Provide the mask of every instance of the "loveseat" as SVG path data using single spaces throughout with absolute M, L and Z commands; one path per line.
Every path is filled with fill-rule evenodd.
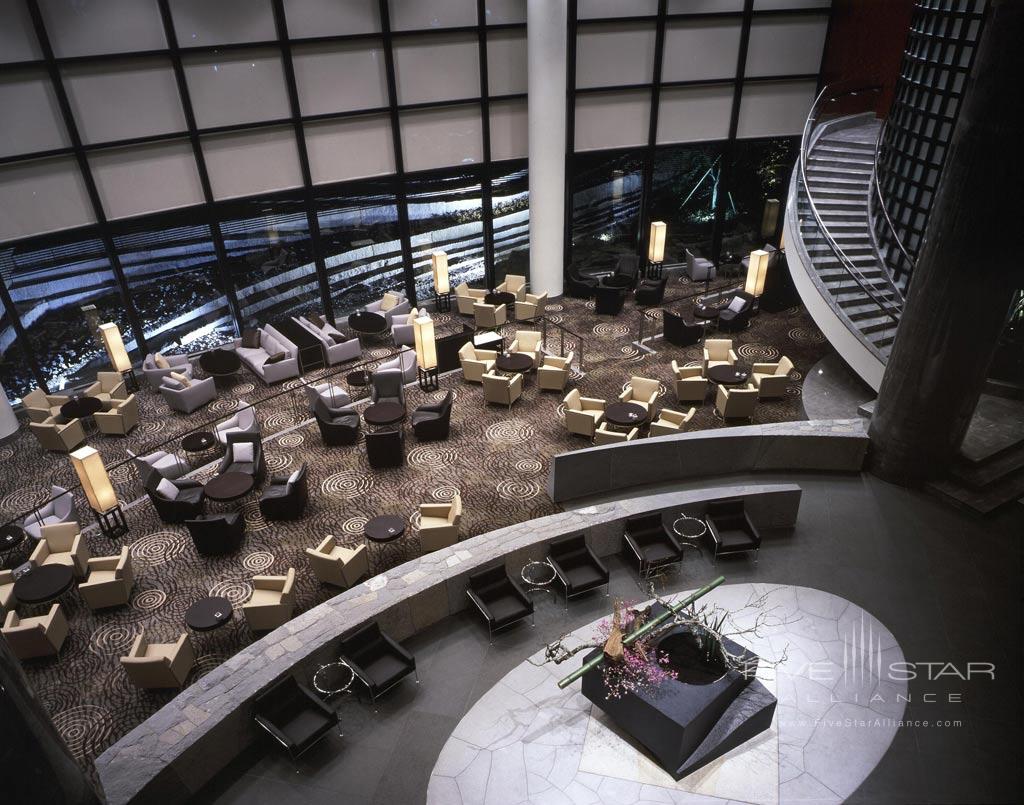
M 299 376 L 298 351 L 296 346 L 272 326 L 268 324 L 256 330 L 253 344 L 258 338 L 258 346 L 246 346 L 248 332 L 232 343 L 236 353 L 245 365 L 265 382 L 269 384 Z M 270 357 L 284 352 L 283 357 L 275 362 L 269 362 Z

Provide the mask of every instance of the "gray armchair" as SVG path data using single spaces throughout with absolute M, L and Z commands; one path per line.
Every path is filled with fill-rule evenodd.
M 381 300 L 364 306 L 366 311 L 376 313 L 384 317 L 389 327 L 392 326 L 393 318 L 410 312 L 411 306 L 409 302 L 401 292 L 394 291 L 390 291 L 385 293 Z
M 22 527 L 33 539 L 40 539 L 42 526 L 62 523 L 75 522 L 74 500 L 72 494 L 62 487 L 55 485 L 51 487 L 50 499 L 23 520 Z
M 217 395 L 214 378 L 210 377 L 198 381 L 192 380 L 188 386 L 184 386 L 168 376 L 163 379 L 158 391 L 171 409 L 188 414 L 213 401 Z
M 164 378 L 168 376 L 172 371 L 182 374 L 191 379 L 193 375 L 193 368 L 188 355 L 181 355 L 161 356 L 162 362 L 166 362 L 167 367 L 160 367 L 155 353 L 150 353 L 144 359 L 142 369 L 144 375 L 153 390 L 158 390 Z
M 371 402 L 394 402 L 405 406 L 404 387 L 402 373 L 396 369 L 379 369 L 372 374 Z
M 260 433 L 232 432 L 227 436 L 226 451 L 218 468 L 218 474 L 224 474 L 230 472 L 237 472 L 252 476 L 256 485 L 261 484 L 266 476 L 266 461 L 263 451 Z
M 260 428 L 255 416 L 255 409 L 244 401 L 239 399 L 237 412 L 231 417 L 215 426 L 215 436 L 220 443 L 226 445 L 228 434 L 237 432 L 259 434 Z
M 188 461 L 183 457 L 163 450 L 159 450 L 143 456 L 139 456 L 127 449 L 127 454 L 136 467 L 141 483 L 145 486 L 148 476 L 155 471 L 159 476 L 172 480 L 178 479 L 189 471 Z
M 330 382 L 324 382 L 316 384 L 304 386 L 304 392 L 307 398 L 310 412 L 314 411 L 317 400 L 323 399 L 328 406 L 334 408 L 342 408 L 351 404 L 351 399 L 347 392 L 340 387 Z
M 702 281 L 715 279 L 716 275 L 716 268 L 713 262 L 707 259 L 696 256 L 690 249 L 686 249 L 686 272 L 692 281 Z
M 393 316 L 391 320 L 391 330 L 394 343 L 397 348 L 402 346 L 413 347 L 415 342 L 413 321 L 420 315 L 430 317 L 426 311 L 419 311 L 414 307 L 406 314 L 401 314 Z
M 400 352 L 399 356 L 390 360 L 383 362 L 379 365 L 377 371 L 397 370 L 401 371 L 403 383 L 411 383 L 417 381 L 417 360 L 415 351 L 403 346 Z

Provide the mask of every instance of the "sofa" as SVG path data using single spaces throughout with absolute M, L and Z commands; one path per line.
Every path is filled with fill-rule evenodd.
M 245 527 L 242 513 L 237 511 L 220 514 L 200 515 L 185 521 L 185 525 L 188 530 L 198 554 L 206 556 L 211 555 L 224 555 L 234 553 L 243 544 Z
M 329 366 L 360 359 L 361 355 L 361 346 L 358 338 L 348 337 L 329 322 L 324 320 L 323 326 L 318 326 L 316 322 L 310 320 L 305 316 L 293 317 L 294 321 L 315 336 L 322 344 Z
M 494 368 L 497 356 L 497 351 L 483 350 L 475 347 L 471 341 L 467 341 L 459 350 L 459 359 L 465 381 L 470 382 L 483 383 L 482 378 L 484 374 L 489 372 Z
M 218 468 L 218 474 L 225 474 L 231 472 L 236 472 L 252 476 L 256 485 L 262 484 L 266 474 L 266 464 L 260 433 L 233 432 L 227 435 L 226 450 Z
M 32 564 L 37 567 L 53 564 L 69 566 L 73 570 L 75 577 L 80 579 L 86 577 L 88 561 L 91 555 L 87 542 L 81 534 L 77 521 L 43 526 L 40 530 L 40 536 L 30 557 Z
M 453 400 L 453 393 L 449 390 L 440 402 L 421 405 L 412 413 L 411 422 L 414 433 L 419 440 L 443 440 L 448 438 L 450 430 L 450 423 Z
M 429 313 L 425 310 L 419 310 L 412 308 L 408 313 L 396 315 L 392 317 L 391 331 L 394 344 L 396 348 L 403 347 L 414 347 L 415 343 L 414 328 L 413 322 L 418 317 L 423 317 L 430 318 Z
M 106 435 L 126 436 L 131 430 L 139 424 L 138 404 L 134 393 L 124 399 L 113 399 L 105 404 L 105 410 L 97 412 L 94 416 L 95 421 L 100 432 Z
M 284 576 L 256 576 L 252 578 L 252 592 L 247 602 L 242 605 L 241 609 L 250 629 L 257 631 L 270 631 L 286 623 L 291 619 L 295 605 L 295 581 L 296 573 L 294 568 L 289 568 Z
M 319 398 L 314 405 L 313 412 L 319 428 L 323 442 L 327 445 L 346 445 L 353 444 L 357 441 L 360 427 L 360 418 L 358 413 L 350 408 L 332 408 L 324 399 Z
M 369 568 L 365 543 L 351 549 L 338 545 L 332 535 L 327 535 L 316 548 L 305 548 L 307 559 L 314 574 L 320 582 L 344 588 L 351 587 L 363 577 L 369 574 Z
M 228 435 L 232 433 L 247 433 L 260 434 L 260 427 L 255 415 L 255 409 L 243 400 L 239 400 L 237 409 L 235 414 L 214 427 L 215 436 L 220 443 L 226 445 Z
M 134 579 L 129 546 L 124 546 L 118 555 L 88 558 L 87 567 L 88 577 L 78 585 L 78 594 L 91 610 L 105 609 L 110 607 L 128 605 Z
M 142 371 L 151 388 L 157 390 L 161 385 L 164 377 L 168 376 L 172 371 L 182 374 L 191 379 L 194 373 L 192 365 L 188 355 L 176 355 L 164 356 L 159 353 L 150 353 L 145 358 L 142 365 Z
M 1 631 L 15 657 L 21 660 L 57 655 L 69 632 L 68 623 L 59 603 L 53 603 L 45 615 L 22 618 L 13 609 L 8 612 Z
M 378 372 L 393 370 L 397 370 L 401 372 L 402 376 L 402 382 L 406 384 L 412 383 L 417 380 L 417 359 L 415 351 L 404 346 L 400 351 L 399 355 L 394 358 L 380 363 L 375 371 Z
M 102 371 L 97 373 L 97 380 L 82 392 L 83 396 L 99 398 L 103 403 L 126 399 L 128 395 L 123 377 L 119 372 L 109 371 Z
M 716 268 L 713 262 L 710 260 L 696 256 L 691 250 L 686 249 L 686 273 L 692 281 L 697 281 L 702 282 L 715 279 L 716 275 Z
M 251 343 L 259 342 L 257 346 L 246 346 L 248 333 L 243 334 L 242 338 L 234 340 L 232 346 L 243 363 L 255 374 L 268 384 L 274 383 L 299 376 L 298 351 L 296 346 L 271 325 L 267 324 L 256 330 Z M 285 357 L 275 362 L 268 362 L 269 357 L 283 352 Z
M 162 521 L 168 523 L 180 523 L 196 517 L 202 513 L 205 496 L 203 484 L 197 481 L 186 479 L 172 480 L 164 478 L 157 473 L 151 473 L 145 482 L 144 487 Z
M 183 686 L 195 662 L 195 653 L 187 633 L 182 633 L 174 643 L 152 644 L 148 642 L 144 631 L 140 631 L 127 655 L 118 658 L 129 680 L 138 688 L 151 689 L 177 688 Z
M 299 468 L 289 475 L 272 477 L 270 483 L 259 499 L 259 510 L 266 521 L 299 519 L 302 515 L 308 502 L 308 479 L 307 466 L 304 462 Z

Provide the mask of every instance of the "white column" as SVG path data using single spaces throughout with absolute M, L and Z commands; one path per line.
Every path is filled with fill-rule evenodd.
M 0 383 L 0 440 L 7 438 L 17 432 L 19 425 L 16 415 L 15 415 L 9 402 L 4 387 Z
M 536 293 L 546 291 L 551 296 L 561 295 L 563 288 L 566 105 L 566 68 L 567 0 L 527 0 L 528 70 L 528 129 L 530 245 L 530 289 Z

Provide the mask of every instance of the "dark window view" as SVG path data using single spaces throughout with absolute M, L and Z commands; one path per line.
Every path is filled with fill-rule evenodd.
M 396 201 L 393 186 L 388 181 L 347 187 L 344 194 L 318 199 L 318 220 L 332 302 L 336 319 L 340 322 L 349 314 L 378 299 L 388 290 L 404 290 L 404 283 Z
M 667 224 L 665 264 L 686 262 L 685 250 L 689 247 L 696 255 L 710 258 L 715 211 L 720 185 L 722 150 L 720 144 L 699 144 L 658 149 L 655 158 L 650 205 L 650 220 L 663 221 Z
M 584 274 L 614 270 L 618 256 L 635 254 L 642 181 L 642 156 L 635 151 L 623 154 L 579 154 L 575 156 L 572 180 L 572 272 Z
M 460 171 L 449 176 L 410 179 L 407 184 L 413 267 L 417 298 L 426 300 L 433 296 L 433 283 L 431 271 L 431 252 L 442 249 L 447 253 L 452 288 L 464 281 L 471 284 L 483 282 L 484 276 L 484 260 L 481 185 L 477 172 Z
M 178 222 L 164 218 L 160 229 L 136 225 L 114 236 L 114 243 L 130 290 L 131 298 L 142 324 L 149 350 L 174 354 L 194 352 L 215 347 L 236 337 L 234 321 L 218 275 L 217 260 L 208 225 L 191 223 L 183 215 Z
M 722 253 L 746 254 L 753 249 L 760 248 L 775 232 L 762 232 L 762 223 L 767 199 L 778 199 L 781 206 L 785 203 L 788 181 L 799 150 L 799 139 L 794 137 L 736 141 L 734 146 L 731 178 L 725 197 Z M 781 219 L 776 226 L 781 229 Z
M 528 171 L 525 163 L 506 163 L 493 167 L 491 182 L 493 226 L 494 276 L 495 285 L 501 283 L 508 273 L 529 277 L 529 198 Z
M 135 337 L 128 325 L 123 300 L 100 239 L 78 237 L 62 242 L 51 239 L 27 242 L 0 248 L 0 270 L 27 336 L 28 344 L 40 365 L 50 391 L 54 392 L 95 378 L 95 372 L 109 368 L 109 357 L 95 333 L 95 325 L 113 321 L 120 329 L 126 346 L 133 360 L 139 359 Z M 96 310 L 83 312 L 82 307 L 93 305 Z
M 16 332 L 10 318 L 3 307 L 0 307 L 0 383 L 12 403 L 16 402 L 38 385 L 26 362 L 23 350 L 17 340 Z
M 250 327 L 307 312 L 321 311 L 322 307 L 306 213 L 301 200 L 276 198 L 263 200 L 248 200 L 220 209 L 222 231 L 232 280 L 235 286 L 244 326 Z

